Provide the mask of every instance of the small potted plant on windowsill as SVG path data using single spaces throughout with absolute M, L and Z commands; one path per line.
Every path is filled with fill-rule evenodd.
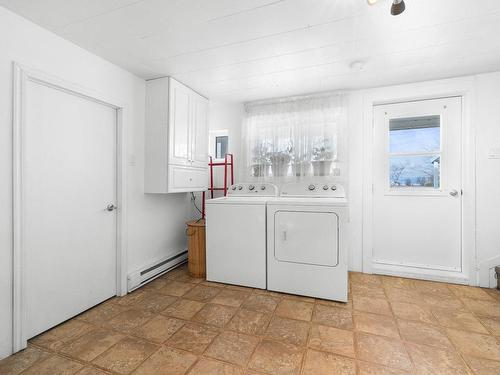
M 298 177 L 305 176 L 307 175 L 310 168 L 310 160 L 304 155 L 300 156 L 295 156 L 292 161 L 292 171 L 294 176 Z
M 253 177 L 264 177 L 268 176 L 268 172 L 270 164 L 270 159 L 269 155 L 268 146 L 264 144 L 261 144 L 254 149 L 253 153 L 254 157 L 252 159 L 251 172 Z
M 273 177 L 278 177 L 285 176 L 291 159 L 292 147 L 288 146 L 285 150 L 278 151 L 271 153 L 269 159 L 271 163 L 271 166 Z
M 311 163 L 313 168 L 313 176 L 326 176 L 330 174 L 331 168 L 333 162 L 334 154 L 331 148 L 327 143 L 322 146 L 313 148 L 313 159 Z

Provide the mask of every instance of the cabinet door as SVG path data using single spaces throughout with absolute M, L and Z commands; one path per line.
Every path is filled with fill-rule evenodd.
M 179 192 L 186 192 L 203 191 L 208 188 L 208 172 L 207 168 L 201 169 L 200 168 L 186 167 L 170 165 L 168 168 L 169 178 L 169 185 L 168 192 L 172 193 Z
M 193 92 L 192 101 L 192 111 L 193 115 L 192 128 L 191 151 L 190 158 L 194 167 L 207 167 L 208 159 L 208 101 L 203 97 Z
M 191 90 L 177 81 L 170 79 L 169 100 L 169 164 L 184 165 L 189 165 L 191 148 L 190 135 L 191 112 L 190 107 L 190 102 Z

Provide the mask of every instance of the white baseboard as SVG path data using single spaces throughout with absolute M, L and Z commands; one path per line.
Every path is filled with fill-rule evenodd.
M 127 291 L 130 292 L 136 289 L 153 280 L 181 264 L 186 262 L 187 258 L 187 250 L 175 255 L 160 259 L 146 266 L 139 270 L 133 272 L 128 275 L 127 280 Z
M 393 276 L 397 276 L 409 278 L 452 283 L 459 284 L 469 285 L 469 277 L 465 274 L 461 272 L 448 269 L 435 269 L 398 265 L 385 263 L 380 261 L 378 262 L 373 261 L 371 268 L 371 272 L 375 274 L 379 274 Z

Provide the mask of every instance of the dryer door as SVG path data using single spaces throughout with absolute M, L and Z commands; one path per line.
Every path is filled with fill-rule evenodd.
M 274 219 L 275 238 L 274 255 L 275 259 L 282 262 L 288 262 L 324 266 L 335 267 L 338 263 L 338 218 L 337 214 L 330 212 L 297 211 L 287 210 L 279 210 L 275 212 Z

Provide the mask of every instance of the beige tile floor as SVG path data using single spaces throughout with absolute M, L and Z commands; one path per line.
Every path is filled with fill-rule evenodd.
M 190 278 L 184 265 L 123 298 L 114 298 L 31 340 L 27 349 L 0 362 L 0 374 L 131 374 L 272 374 L 357 374 L 361 375 L 408 374 L 500 374 L 500 293 L 496 291 L 448 284 L 354 273 L 350 274 L 351 300 L 346 304 L 207 282 L 201 279 Z

